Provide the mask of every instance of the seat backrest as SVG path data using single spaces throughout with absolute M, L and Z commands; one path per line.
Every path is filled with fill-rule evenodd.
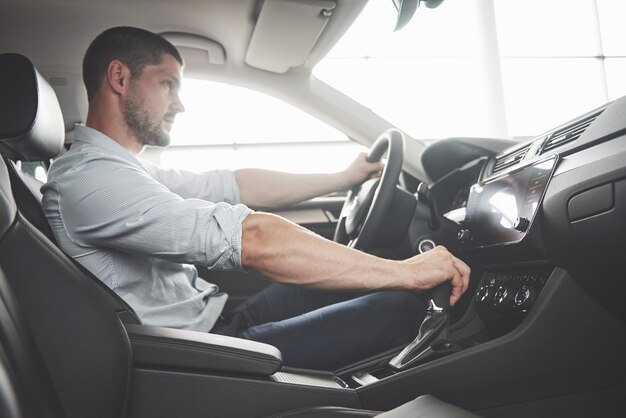
M 24 320 L 18 305 L 1 269 L 0 270 L 0 416 L 20 418 L 40 417 L 61 418 L 65 416 L 51 380 L 38 349 Z
M 0 159 L 0 264 L 4 270 L 43 358 L 64 409 L 68 417 L 97 417 L 108 418 L 125 416 L 130 388 L 132 355 L 129 340 L 123 325 L 115 310 L 115 299 L 106 300 L 105 292 L 39 231 L 35 228 L 19 213 L 12 197 L 6 164 Z
M 131 384 L 132 356 L 129 340 L 121 320 L 138 323 L 132 310 L 101 282 L 76 264 L 25 218 L 16 204 L 6 161 L 0 158 L 0 263 L 11 286 L 45 364 L 65 414 L 69 417 L 120 417 L 126 414 Z M 1 54 L 0 59 L 0 151 L 4 157 L 28 161 L 49 159 L 60 151 L 64 135 L 63 122 L 59 112 L 47 108 L 60 109 L 54 92 L 25 57 L 14 54 Z

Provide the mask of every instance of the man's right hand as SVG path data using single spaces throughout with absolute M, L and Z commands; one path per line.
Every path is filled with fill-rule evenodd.
M 446 281 L 450 281 L 451 285 L 450 306 L 454 305 L 468 288 L 470 273 L 470 269 L 464 262 L 453 255 L 444 246 L 437 246 L 432 250 L 405 260 L 402 262 L 407 264 L 409 277 L 402 287 L 406 289 L 419 292 L 430 289 Z

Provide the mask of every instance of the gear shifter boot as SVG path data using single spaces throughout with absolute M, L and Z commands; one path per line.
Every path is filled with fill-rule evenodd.
M 449 321 L 449 316 L 445 309 L 438 308 L 431 299 L 427 314 L 420 327 L 417 337 L 400 353 L 389 361 L 388 365 L 396 370 L 402 370 L 418 362 L 424 356 L 428 354 L 433 346 L 446 340 L 448 335 Z

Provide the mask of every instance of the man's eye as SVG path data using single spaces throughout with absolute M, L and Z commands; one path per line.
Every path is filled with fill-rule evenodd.
M 166 88 L 170 90 L 173 88 L 173 83 L 170 81 L 166 81 L 163 83 Z

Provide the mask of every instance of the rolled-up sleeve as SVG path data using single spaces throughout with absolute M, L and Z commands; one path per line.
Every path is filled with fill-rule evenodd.
M 57 195 L 59 208 L 69 239 L 87 251 L 91 247 L 101 247 L 150 255 L 174 262 L 204 265 L 212 269 L 241 270 L 242 226 L 244 219 L 252 211 L 244 205 L 208 200 L 218 197 L 238 202 L 238 193 L 222 191 L 223 186 L 216 186 L 213 191 L 208 185 L 200 195 L 207 198 L 185 198 L 159 182 L 154 175 L 121 159 L 99 156 L 93 159 L 83 159 L 80 165 L 59 176 L 51 187 L 63 191 L 63 196 Z M 183 176 L 176 179 L 178 183 L 184 180 Z M 191 188 L 199 188 L 197 181 Z

